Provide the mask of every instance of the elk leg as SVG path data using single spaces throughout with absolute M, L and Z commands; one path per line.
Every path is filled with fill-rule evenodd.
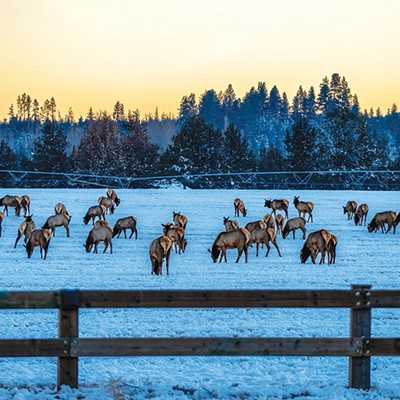
M 282 257 L 281 252 L 280 254 L 280 250 L 275 240 L 271 242 L 273 243 L 273 244 L 276 248 L 280 257 Z
M 244 246 L 245 259 L 245 263 L 249 262 L 248 261 L 248 246 Z
M 65 229 L 66 229 L 67 237 L 70 237 L 70 233 L 68 224 L 66 224 Z
M 295 239 L 295 230 L 297 229 L 295 229 L 291 232 L 293 232 L 293 239 Z
M 125 228 L 123 229 L 124 235 L 125 240 L 127 237 L 126 233 L 126 229 Z
M 221 255 L 220 256 L 219 263 L 221 263 L 224 253 L 223 249 L 222 251 L 221 249 Z
M 258 257 L 259 249 L 259 243 L 256 243 L 256 257 Z
M 167 251 L 166 258 L 166 267 L 167 275 L 169 275 L 169 262 L 170 258 L 171 248 Z
M 118 233 L 117 238 L 121 237 L 120 236 L 122 231 L 118 231 L 120 232 Z
M 129 228 L 131 229 L 131 233 L 129 237 L 130 240 L 132 236 L 133 236 L 134 230 L 133 228 Z
M 14 248 L 16 248 L 18 242 L 23 235 L 21 232 L 18 232 L 18 235 L 15 242 Z
M 238 256 L 236 262 L 237 263 L 238 263 L 240 259 L 243 252 L 243 248 L 239 249 L 238 247 Z
M 267 250 L 265 257 L 267 257 L 269 253 L 271 248 L 269 242 L 264 243 L 266 244 Z
M 303 235 L 303 240 L 307 239 L 306 238 L 306 229 L 304 227 L 300 227 L 301 231 L 302 229 Z
M 40 250 L 41 260 L 43 257 L 43 250 L 42 246 L 40 246 Z
M 108 240 L 106 240 L 108 239 L 104 240 L 105 247 L 104 248 L 103 253 L 105 253 L 108 247 Z

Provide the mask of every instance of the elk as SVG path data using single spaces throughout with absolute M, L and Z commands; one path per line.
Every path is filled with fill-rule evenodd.
M 345 206 L 341 206 L 343 207 L 343 214 L 347 214 L 348 218 L 348 220 L 352 219 L 357 208 L 357 202 L 355 201 L 348 201 Z
M 108 189 L 106 193 L 107 197 L 114 201 L 117 207 L 120 203 L 122 201 L 118 198 L 116 193 L 115 190 L 112 189 Z
M 22 207 L 24 211 L 24 217 L 30 214 L 30 205 L 31 201 L 29 196 L 28 195 L 24 195 L 20 197 L 22 198 L 21 199 L 20 208 Z
M 379 230 L 380 227 L 382 231 L 383 234 L 384 232 L 384 225 L 387 224 L 388 226 L 386 232 L 387 233 L 389 232 L 393 225 L 394 230 L 394 234 L 396 230 L 396 219 L 397 221 L 396 213 L 392 211 L 387 211 L 385 212 L 377 213 L 372 220 L 368 226 L 368 232 L 375 232 Z
M 61 203 L 57 203 L 54 208 L 55 214 L 64 214 L 67 218 L 70 223 L 71 217 L 68 212 L 65 205 Z
M 54 237 L 55 237 L 56 226 L 57 227 L 62 226 L 65 226 L 64 227 L 66 231 L 67 237 L 70 237 L 69 224 L 69 220 L 66 215 L 62 214 L 55 214 L 57 215 L 50 216 L 47 220 L 43 226 L 43 229 L 47 229 L 51 230 Z
M 276 242 L 276 235 L 275 231 L 271 228 L 264 229 L 256 228 L 258 229 L 254 229 L 251 233 L 251 243 L 256 243 L 256 255 L 258 258 L 259 247 L 260 243 L 265 244 L 267 248 L 267 251 L 265 256 L 267 257 L 269 253 L 271 248 L 269 243 L 271 242 L 275 247 L 277 250 L 280 257 L 282 257 L 280 250 Z
M 294 196 L 294 200 L 293 203 L 297 210 L 298 210 L 299 216 L 299 217 L 303 216 L 305 219 L 305 214 L 309 215 L 307 222 L 311 220 L 311 222 L 313 222 L 313 218 L 312 213 L 314 206 L 315 205 L 311 202 L 307 202 L 299 201 L 299 196 Z
M 279 214 L 277 214 L 275 219 L 276 223 L 277 234 L 282 233 L 282 231 L 284 224 L 284 219 L 283 215 Z
M 229 217 L 223 218 L 223 223 L 227 232 L 239 229 L 239 225 L 237 221 L 235 220 L 230 220 Z
M 260 221 L 251 222 L 247 223 L 245 227 L 250 233 L 255 229 L 265 229 L 267 228 L 267 224 L 262 220 L 258 220 Z
M 271 228 L 275 230 L 275 221 L 271 214 L 267 214 L 263 217 L 263 221 L 266 223 L 267 227 L 267 228 Z
M 104 206 L 106 208 L 106 212 L 110 214 L 113 214 L 115 210 L 114 202 L 111 198 L 107 197 L 99 197 L 98 199 L 98 203 L 100 206 Z
M 289 202 L 287 199 L 277 200 L 266 200 L 265 198 L 265 202 L 264 206 L 272 209 L 273 210 L 272 213 L 276 218 L 276 210 L 282 210 L 285 212 L 285 216 L 288 220 L 288 212 Z
M 163 235 L 153 240 L 150 245 L 149 250 L 150 259 L 152 267 L 151 274 L 162 275 L 162 265 L 165 259 L 166 263 L 166 267 L 167 275 L 169 275 L 169 262 L 172 245 L 172 243 L 169 237 Z
M 83 219 L 85 225 L 87 225 L 90 220 L 91 218 L 94 226 L 94 224 L 95 218 L 98 217 L 100 221 L 101 219 L 105 220 L 105 215 L 106 207 L 104 206 L 97 205 L 95 206 L 90 206 L 86 214 Z
M 320 264 L 324 263 L 325 257 L 327 250 L 328 244 L 331 239 L 331 234 L 326 230 L 322 229 L 322 230 L 310 233 L 307 238 L 301 251 L 300 254 L 301 263 L 305 263 L 311 254 L 312 263 L 315 264 L 317 256 L 321 251 L 321 257 Z M 330 264 L 330 259 L 328 256 L 328 264 Z
M 46 259 L 50 242 L 51 236 L 51 232 L 47 229 L 37 229 L 32 232 L 30 237 L 26 244 L 26 249 L 28 258 L 31 258 L 34 248 L 38 246 L 40 247 L 40 254 L 42 258 Z M 43 255 L 43 250 L 44 252 L 44 258 Z
M 366 221 L 369 209 L 368 205 L 364 203 L 359 206 L 358 207 L 355 214 L 354 215 L 354 221 L 356 226 L 358 225 L 362 225 L 363 220 L 364 221 L 364 225 L 366 225 Z
M 290 232 L 293 232 L 293 239 L 295 239 L 295 231 L 296 229 L 300 229 L 303 233 L 303 240 L 307 239 L 306 238 L 306 231 L 305 224 L 306 226 L 306 221 L 304 217 L 294 217 L 296 218 L 289 219 L 286 223 L 283 229 L 282 234 L 283 240 L 287 237 Z
M 113 237 L 117 236 L 117 238 L 119 238 L 122 231 L 123 231 L 125 239 L 127 238 L 126 231 L 127 229 L 131 229 L 131 233 L 129 237 L 129 240 L 133 235 L 135 232 L 135 238 L 136 240 L 138 236 L 137 227 L 137 220 L 136 218 L 132 216 L 127 216 L 129 217 L 122 218 L 117 220 L 113 229 Z
M 246 217 L 247 213 L 247 209 L 245 208 L 244 203 L 240 198 L 236 198 L 234 201 L 234 207 L 235 217 L 239 217 L 239 213 L 242 213 L 243 217 Z
M 238 256 L 235 263 L 238 263 L 244 250 L 245 256 L 245 261 L 247 264 L 248 256 L 248 248 L 251 242 L 251 235 L 249 231 L 245 228 L 241 228 L 234 231 L 227 232 L 223 232 L 219 233 L 212 246 L 212 250 L 208 249 L 211 254 L 212 259 L 215 264 L 220 255 L 219 263 L 224 258 L 225 262 L 227 262 L 226 253 L 227 249 L 238 249 Z
M 15 210 L 15 215 L 18 216 L 20 215 L 20 211 L 22 199 L 18 196 L 13 196 L 7 195 L 0 199 L 0 205 L 4 206 L 4 211 L 7 216 L 8 216 L 8 207 L 13 207 Z
M 0 238 L 2 234 L 2 224 L 4 217 L 4 213 L 0 211 Z
M 175 251 L 175 252 L 180 254 L 185 251 L 187 243 L 187 240 L 184 238 L 185 232 L 184 228 L 172 224 L 172 223 L 168 223 L 166 224 L 162 224 L 163 228 L 163 235 L 168 237 L 171 241 L 174 247 Z
M 25 236 L 24 242 L 26 244 L 30 237 L 33 231 L 36 230 L 36 226 L 34 221 L 32 219 L 32 215 L 30 216 L 25 216 L 25 221 L 20 224 L 18 228 L 18 232 L 16 240 L 14 246 L 15 249 L 16 247 L 18 242 L 22 236 Z
M 187 221 L 187 217 L 183 215 L 179 212 L 177 213 L 173 212 L 173 221 L 175 225 L 184 228 L 182 229 L 186 229 Z
M 338 238 L 335 235 L 331 234 L 331 238 L 327 245 L 328 259 L 328 264 L 334 264 L 336 259 L 336 247 L 338 242 Z
M 98 253 L 98 244 L 103 241 L 105 245 L 103 252 L 104 254 L 110 245 L 110 254 L 112 254 L 112 239 L 113 231 L 108 225 L 107 221 L 97 221 L 96 224 L 89 233 L 86 241 L 85 248 L 87 253 L 89 253 L 94 245 L 94 253 Z

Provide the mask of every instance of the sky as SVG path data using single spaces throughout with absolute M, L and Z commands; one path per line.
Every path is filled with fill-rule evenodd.
M 267 0 L 204 0 L 200 1 L 182 0 L 165 1 L 153 0 L 0 0 L 0 118 L 5 116 L 11 103 L 15 105 L 17 96 L 25 92 L 42 103 L 53 96 L 61 113 L 65 115 L 71 106 L 76 115 L 86 115 L 89 108 L 111 111 L 117 100 L 121 101 L 127 109 L 139 109 L 143 115 L 155 111 L 177 114 L 181 97 L 194 92 L 199 97 L 206 89 L 214 89 L 218 92 L 232 84 L 239 98 L 260 81 L 265 82 L 269 90 L 276 84 L 281 94 L 286 91 L 290 102 L 301 84 L 307 91 L 312 85 L 317 89 L 323 78 L 336 73 L 346 77 L 353 94 L 357 94 L 362 108 L 380 107 L 384 113 L 394 102 L 400 105 L 400 54 L 398 50 L 400 3 L 395 0 L 302 0 L 271 1 Z

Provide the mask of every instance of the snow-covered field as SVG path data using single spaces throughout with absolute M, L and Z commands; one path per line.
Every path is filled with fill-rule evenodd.
M 370 284 L 376 289 L 399 289 L 400 284 L 398 259 L 400 234 L 368 234 L 366 227 L 357 227 L 343 215 L 342 205 L 348 200 L 369 203 L 369 222 L 376 212 L 389 210 L 400 211 L 400 192 L 213 190 L 182 190 L 177 188 L 157 190 L 119 190 L 118 194 L 122 201 L 114 215 L 106 217 L 112 226 L 118 218 L 131 215 L 138 217 L 138 239 L 114 239 L 114 254 L 102 254 L 103 244 L 99 246 L 99 254 L 87 254 L 83 246 L 91 226 L 84 226 L 82 219 L 88 207 L 97 204 L 98 197 L 106 194 L 104 189 L 78 190 L 59 189 L 1 190 L 2 194 L 29 194 L 32 200 L 31 210 L 37 226 L 42 226 L 48 216 L 53 215 L 56 202 L 63 202 L 72 216 L 70 238 L 66 237 L 64 228 L 59 228 L 51 242 L 47 260 L 40 260 L 39 250 L 35 249 L 32 259 L 28 259 L 21 240 L 15 250 L 13 246 L 22 217 L 15 217 L 12 210 L 3 222 L 0 265 L 0 290 L 56 290 L 64 288 L 99 289 L 348 289 L 351 284 Z M 400 361 L 396 358 L 372 358 L 372 390 L 368 393 L 347 388 L 348 358 L 290 357 L 208 357 L 172 357 L 162 358 L 141 357 L 135 358 L 80 358 L 80 390 L 65 388 L 57 394 L 55 390 L 57 360 L 53 358 L 31 359 L 0 359 L 0 399 L 143 399 L 147 398 L 200 399 L 206 398 L 231 399 L 400 399 Z M 295 310 L 277 309 L 255 310 L 238 309 L 234 310 L 102 310 L 80 311 L 80 337 L 159 337 L 210 336 L 275 337 L 347 337 L 349 333 L 349 310 Z M 303 243 L 300 231 L 293 240 L 291 234 L 285 241 L 279 236 L 278 241 L 283 257 L 279 258 L 274 246 L 266 259 L 264 248 L 256 259 L 255 248 L 250 249 L 249 262 L 235 264 L 236 250 L 228 251 L 228 263 L 213 264 L 208 252 L 217 234 L 223 230 L 222 217 L 233 216 L 233 201 L 236 196 L 242 198 L 248 210 L 247 218 L 237 218 L 241 226 L 262 218 L 269 210 L 264 207 L 264 198 L 286 198 L 290 200 L 289 217 L 298 216 L 292 201 L 294 195 L 300 195 L 300 200 L 315 202 L 314 222 L 307 225 L 308 233 L 325 227 L 339 238 L 336 265 L 300 264 L 299 253 Z M 172 220 L 172 211 L 181 212 L 188 217 L 186 253 L 180 255 L 172 254 L 169 275 L 152 276 L 148 252 L 149 243 L 161 234 L 161 224 Z M 1 311 L 0 326 L 1 338 L 57 338 L 57 311 Z M 388 309 L 373 311 L 372 335 L 378 337 L 399 337 L 400 311 Z

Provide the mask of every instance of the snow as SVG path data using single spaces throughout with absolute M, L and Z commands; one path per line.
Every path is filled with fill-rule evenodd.
M 351 284 L 371 284 L 374 289 L 399 289 L 398 255 L 399 234 L 368 233 L 366 227 L 356 227 L 343 213 L 342 206 L 349 200 L 370 204 L 368 222 L 377 211 L 398 210 L 399 192 L 215 190 L 185 190 L 175 187 L 161 190 L 118 190 L 118 196 L 123 200 L 113 216 L 106 216 L 112 227 L 118 218 L 132 215 L 138 218 L 138 239 L 114 238 L 114 254 L 102 254 L 103 244 L 99 246 L 99 254 L 87 254 L 83 246 L 91 226 L 85 226 L 82 219 L 88 208 L 96 204 L 98 197 L 106 195 L 104 189 L 77 190 L 59 189 L 3 189 L 1 194 L 29 194 L 32 201 L 31 208 L 36 226 L 41 227 L 49 215 L 54 215 L 54 204 L 63 202 L 71 215 L 71 237 L 67 238 L 64 228 L 57 228 L 56 236 L 52 238 L 47 260 L 41 260 L 37 248 L 29 261 L 21 240 L 15 250 L 13 246 L 21 219 L 11 214 L 3 220 L 0 266 L 3 272 L 0 278 L 0 290 L 57 290 L 65 288 L 100 289 L 348 289 Z M 348 358 L 338 357 L 154 357 L 120 358 L 79 358 L 80 389 L 75 390 L 65 387 L 57 394 L 55 387 L 57 372 L 57 358 L 36 358 L 0 359 L 0 399 L 30 400 L 35 399 L 207 399 L 211 398 L 228 399 L 391 399 L 400 397 L 400 361 L 394 357 L 372 357 L 372 391 L 366 392 L 347 388 Z M 194 336 L 283 337 L 349 337 L 349 310 L 305 309 L 276 309 L 254 310 L 249 309 L 165 310 L 152 309 L 128 310 L 85 309 L 80 311 L 80 337 L 176 337 Z M 256 259 L 255 248 L 250 249 L 249 261 L 246 265 L 243 258 L 235 265 L 236 250 L 228 250 L 228 263 L 213 264 L 208 251 L 218 233 L 223 230 L 223 217 L 233 217 L 233 200 L 240 196 L 248 210 L 248 216 L 236 218 L 242 227 L 248 222 L 260 219 L 271 210 L 264 208 L 264 198 L 286 198 L 290 200 L 289 217 L 298 216 L 292 202 L 294 195 L 300 195 L 300 200 L 315 202 L 314 223 L 307 224 L 308 233 L 325 227 L 339 238 L 336 265 L 300 264 L 299 255 L 303 242 L 301 233 L 277 241 L 283 256 L 279 257 L 273 246 L 267 259 L 263 248 Z M 185 254 L 172 254 L 169 275 L 152 276 L 148 252 L 149 243 L 161 234 L 161 224 L 172 220 L 172 211 L 184 213 L 188 218 L 186 234 L 188 245 Z M 2 338 L 57 338 L 57 310 L 1 310 L 0 329 Z M 400 314 L 399 309 L 373 310 L 372 335 L 376 337 L 398 337 Z

